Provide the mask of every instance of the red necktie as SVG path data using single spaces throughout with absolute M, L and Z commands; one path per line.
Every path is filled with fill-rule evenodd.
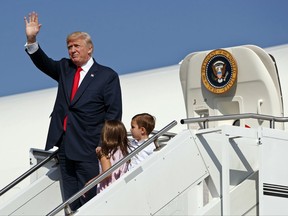
M 80 73 L 82 70 L 82 68 L 80 67 L 78 67 L 74 76 L 73 87 L 72 85 L 72 90 L 70 98 L 70 101 L 72 101 L 77 91 L 79 83 L 80 77 Z M 66 131 L 67 121 L 67 116 L 65 116 L 63 124 L 64 131 Z
M 74 76 L 74 78 L 72 90 L 70 98 L 71 102 L 72 101 L 75 95 L 78 88 L 80 77 L 80 71 L 82 71 L 82 68 L 80 67 L 78 67 L 76 72 Z

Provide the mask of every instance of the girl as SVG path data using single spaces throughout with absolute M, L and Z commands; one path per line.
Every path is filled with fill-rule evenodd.
M 126 128 L 122 122 L 117 120 L 107 120 L 104 125 L 102 130 L 101 139 L 102 143 L 101 147 L 96 147 L 96 153 L 98 157 L 100 164 L 100 174 L 104 173 L 107 170 L 123 158 L 129 154 L 128 149 L 130 149 L 129 145 L 129 141 L 128 141 Z M 110 175 L 101 182 L 98 186 L 98 192 L 103 190 L 125 173 L 127 172 L 128 168 L 128 161 L 118 168 Z M 94 180 L 96 177 L 91 179 L 88 183 Z

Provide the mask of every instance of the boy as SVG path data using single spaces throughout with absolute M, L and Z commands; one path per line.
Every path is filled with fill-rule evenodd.
M 155 126 L 155 117 L 147 113 L 142 113 L 134 116 L 131 121 L 131 128 L 130 130 L 133 138 L 134 138 L 131 142 L 131 151 L 135 150 L 138 147 L 142 144 L 148 139 L 150 134 L 153 130 Z M 132 158 L 128 169 L 130 170 L 150 155 L 152 154 L 155 147 L 152 143 Z

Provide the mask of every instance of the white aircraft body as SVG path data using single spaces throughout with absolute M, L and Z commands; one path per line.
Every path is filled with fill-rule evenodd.
M 287 131 L 288 103 L 287 73 L 288 69 L 288 44 L 264 49 L 251 45 L 246 45 L 213 50 L 195 52 L 187 55 L 179 65 L 144 71 L 120 76 L 123 101 L 123 121 L 129 131 L 131 117 L 138 113 L 147 112 L 156 117 L 156 129 L 162 137 L 162 130 L 169 126 L 168 131 L 175 134 L 138 167 L 128 172 L 106 189 L 78 210 L 74 215 L 288 215 L 288 172 L 284 165 L 288 163 L 288 135 Z M 0 190 L 38 162 L 36 156 L 31 155 L 30 148 L 43 149 L 45 144 L 51 113 L 56 94 L 56 87 L 27 93 L 14 95 L 0 98 L 1 132 L 0 170 L 2 174 L 0 181 Z M 21 182 L 0 197 L 0 215 L 47 215 L 63 214 L 62 209 L 68 207 L 61 199 L 61 185 L 56 161 L 49 166 Z M 43 200 L 53 196 L 53 202 L 43 205 Z

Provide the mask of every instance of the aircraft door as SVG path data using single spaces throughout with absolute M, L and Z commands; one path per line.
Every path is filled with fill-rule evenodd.
M 180 77 L 186 109 L 187 117 L 188 118 L 247 113 L 254 113 L 278 116 L 283 116 L 283 104 L 281 98 L 281 90 L 279 82 L 277 70 L 273 60 L 263 49 L 250 45 L 242 46 L 193 53 L 185 57 L 180 66 Z M 269 123 L 251 119 L 233 120 L 218 122 L 209 122 L 209 127 L 225 124 L 241 126 L 256 127 L 260 125 L 269 127 Z M 198 129 L 203 125 L 194 124 L 190 124 L 188 128 Z M 277 123 L 275 126 L 279 128 L 283 128 L 283 124 Z

